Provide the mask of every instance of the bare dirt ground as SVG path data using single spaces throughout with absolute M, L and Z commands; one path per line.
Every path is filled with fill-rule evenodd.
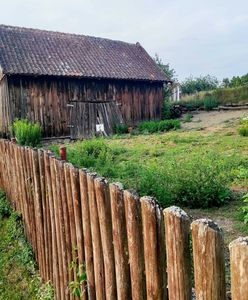
M 213 111 L 209 112 L 201 111 L 192 113 L 193 117 L 191 121 L 187 123 L 183 123 L 182 128 L 188 130 L 196 130 L 205 129 L 209 131 L 213 131 L 218 130 L 224 127 L 228 124 L 237 122 L 240 118 L 244 116 L 248 116 L 248 109 L 243 109 L 245 110 L 217 111 Z

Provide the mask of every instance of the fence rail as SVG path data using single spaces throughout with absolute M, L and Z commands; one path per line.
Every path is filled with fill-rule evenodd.
M 225 269 L 223 238 L 222 232 L 216 224 L 209 220 L 198 220 L 191 223 L 187 214 L 178 207 L 170 207 L 163 211 L 152 197 L 139 197 L 131 191 L 123 190 L 120 184 L 108 184 L 106 180 L 84 169 L 78 169 L 66 162 L 58 160 L 49 152 L 20 146 L 5 140 L 0 140 L 0 188 L 4 190 L 15 209 L 23 215 L 25 233 L 32 246 L 43 281 L 50 281 L 55 285 L 56 299 L 74 299 L 69 290 L 69 283 L 77 279 L 77 274 L 70 266 L 76 255 L 79 269 L 83 272 L 83 265 L 85 265 L 87 276 L 87 284 L 82 284 L 83 299 L 107 299 L 134 300 L 149 299 L 192 300 L 192 276 L 191 255 L 193 255 L 196 299 L 203 300 L 219 300 L 226 299 Z M 236 240 L 230 244 L 232 300 L 248 300 L 248 237 Z M 192 233 L 193 252 L 191 249 L 190 239 Z

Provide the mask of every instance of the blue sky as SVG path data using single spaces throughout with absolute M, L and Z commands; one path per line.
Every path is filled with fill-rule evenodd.
M 196 76 L 209 74 L 214 75 L 219 79 L 248 73 L 248 0 L 225 1 L 221 0 L 210 0 L 206 1 L 198 0 L 126 0 L 122 1 L 114 0 L 24 0 L 10 0 L 1 2 L 1 14 L 0 23 L 4 24 L 76 33 L 104 37 L 132 42 L 139 41 L 152 57 L 157 52 L 164 62 L 169 63 L 176 71 L 180 81 L 190 75 Z

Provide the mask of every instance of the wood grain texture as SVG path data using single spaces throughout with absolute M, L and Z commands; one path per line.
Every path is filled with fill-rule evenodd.
M 196 295 L 196 298 L 200 300 L 226 300 L 225 273 L 224 246 L 223 234 L 219 227 L 213 221 L 205 219 L 201 219 L 193 222 L 192 226 L 193 253 L 194 257 L 194 271 Z
M 112 216 L 113 238 L 114 251 L 115 263 L 116 279 L 117 291 L 117 298 L 121 300 L 131 299 L 131 293 L 130 270 L 128 260 L 128 249 L 127 236 L 125 216 L 125 210 L 123 196 L 123 191 L 121 187 L 118 183 L 110 184 L 111 214 Z
M 190 227 L 190 219 L 184 211 L 177 207 L 169 207 L 163 211 L 164 215 L 165 223 L 165 232 L 167 260 L 168 293 L 170 300 L 192 300 L 191 270 L 190 251 L 189 239 Z
M 124 198 L 126 221 L 127 233 L 128 247 L 129 255 L 130 273 L 131 277 L 132 297 L 133 300 L 137 300 L 146 299 L 146 291 L 144 255 L 142 229 L 141 206 L 138 196 L 133 193 L 129 191 L 124 191 Z
M 231 277 L 231 288 L 232 300 L 248 300 L 248 237 L 244 237 L 246 238 L 239 238 L 231 243 L 230 243 L 229 247 L 230 251 L 230 255 Z

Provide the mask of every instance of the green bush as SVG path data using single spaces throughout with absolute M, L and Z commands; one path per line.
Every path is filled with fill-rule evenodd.
M 215 98 L 212 96 L 208 96 L 203 99 L 204 106 L 204 110 L 209 111 L 213 110 L 214 108 L 218 107 L 219 103 L 219 101 Z
M 39 123 L 32 123 L 25 119 L 21 119 L 23 120 L 17 120 L 13 123 L 12 128 L 13 135 L 16 137 L 17 141 L 18 144 L 28 146 L 35 147 L 39 145 L 40 145 L 42 136 L 42 131 Z
M 162 116 L 162 119 L 172 119 L 179 118 L 181 115 L 181 111 L 178 107 L 177 105 L 176 105 L 172 102 L 168 101 L 164 101 Z
M 230 199 L 231 195 L 231 192 L 228 187 L 228 182 L 224 172 L 223 166 L 214 153 L 212 154 L 197 155 L 177 161 L 168 160 L 170 161 L 161 165 L 154 164 L 148 167 L 140 169 L 138 191 L 143 195 L 152 195 L 158 199 L 163 207 L 175 204 L 183 206 L 188 206 L 192 208 L 204 208 L 216 206 L 220 206 Z
M 129 129 L 128 125 L 124 124 L 119 124 L 115 125 L 115 126 L 114 130 L 116 134 L 124 134 L 128 133 L 128 127 Z
M 141 133 L 148 133 L 163 132 L 175 129 L 179 129 L 181 125 L 179 120 L 164 120 L 160 121 L 149 121 L 143 122 L 139 124 L 138 128 Z
M 238 127 L 238 131 L 241 136 L 248 136 L 248 120 L 246 117 L 244 120 L 243 118 L 240 122 L 240 126 Z
M 11 213 L 12 210 L 10 205 L 9 200 L 8 202 L 5 195 L 1 190 L 0 193 L 0 221 L 5 217 L 9 217 Z

